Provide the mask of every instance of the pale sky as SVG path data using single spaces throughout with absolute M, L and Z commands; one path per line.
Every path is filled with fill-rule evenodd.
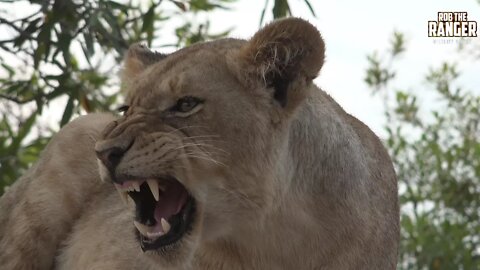
M 431 67 L 438 67 L 443 61 L 456 62 L 461 73 L 458 84 L 466 89 L 480 94 L 480 60 L 457 52 L 457 44 L 434 44 L 433 39 L 427 36 L 427 21 L 436 19 L 438 11 L 467 11 L 469 20 L 476 20 L 480 29 L 480 3 L 475 0 L 369 0 L 355 1 L 340 0 L 336 1 L 310 0 L 318 17 L 313 17 L 302 0 L 290 0 L 293 15 L 309 20 L 321 31 L 326 44 L 326 62 L 319 76 L 316 80 L 317 85 L 334 97 L 343 108 L 370 126 L 376 133 L 383 134 L 383 126 L 384 122 L 382 102 L 379 96 L 372 97 L 364 81 L 365 72 L 367 65 L 366 55 L 376 50 L 382 52 L 387 50 L 393 30 L 397 30 L 405 33 L 407 50 L 396 66 L 398 72 L 397 79 L 393 84 L 396 88 L 412 91 L 424 91 L 429 88 L 425 81 L 425 75 Z M 232 33 L 233 37 L 248 38 L 258 29 L 260 13 L 263 8 L 263 1 L 241 0 L 235 5 L 234 12 L 218 12 L 211 17 L 212 25 L 221 30 L 231 26 L 235 27 Z M 433 97 L 420 95 L 420 104 L 434 103 Z M 469 41 L 480 46 L 480 36 Z
M 480 3 L 475 0 L 369 0 L 355 1 L 339 0 L 335 1 L 317 0 L 310 0 L 317 15 L 313 17 L 302 0 L 289 0 L 293 15 L 307 19 L 319 29 L 326 43 L 326 62 L 315 83 L 333 96 L 344 109 L 364 122 L 382 136 L 384 120 L 380 96 L 372 97 L 364 81 L 365 72 L 367 65 L 366 55 L 376 50 L 382 52 L 387 49 L 393 31 L 397 30 L 405 33 L 407 50 L 396 66 L 398 72 L 394 87 L 410 91 L 417 91 L 421 97 L 420 104 L 425 105 L 434 102 L 434 97 L 422 93 L 428 87 L 425 82 L 425 75 L 430 67 L 437 67 L 444 61 L 457 63 L 462 75 L 459 80 L 459 85 L 466 89 L 480 94 L 480 59 L 471 57 L 466 53 L 457 53 L 457 44 L 434 44 L 433 38 L 427 37 L 427 21 L 436 19 L 437 11 L 467 11 L 469 20 L 477 20 L 480 28 Z M 233 28 L 230 37 L 249 38 L 258 30 L 260 14 L 264 4 L 264 0 L 238 0 L 230 11 L 218 11 L 206 14 L 211 22 L 212 32 Z M 60 119 L 64 106 L 61 102 L 51 103 L 52 109 L 45 113 L 42 119 L 50 122 L 54 119 Z M 158 45 L 174 41 L 172 28 L 167 23 L 160 32 L 163 37 L 153 44 Z M 469 42 L 480 45 L 480 38 L 471 38 Z M 265 21 L 271 21 L 271 7 L 269 7 Z M 20 11 L 29 5 L 23 1 L 18 6 Z M 171 26 L 179 21 L 170 20 Z M 151 1 L 145 1 L 146 5 Z

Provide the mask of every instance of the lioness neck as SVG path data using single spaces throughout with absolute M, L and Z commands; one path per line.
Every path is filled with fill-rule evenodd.
M 366 191 L 363 182 L 368 178 L 368 170 L 364 159 L 357 150 L 362 147 L 357 135 L 346 120 L 346 113 L 323 91 L 315 87 L 307 101 L 298 111 L 289 128 L 289 135 L 285 142 L 287 151 L 280 155 L 275 177 L 281 182 L 283 189 L 277 191 L 277 197 L 268 214 L 257 220 L 247 220 L 242 230 L 237 230 L 232 238 L 219 240 L 207 246 L 202 256 L 202 262 L 214 266 L 225 265 L 225 269 L 234 269 L 231 265 L 238 265 L 240 269 L 295 269 L 299 265 L 308 265 L 314 267 L 326 265 L 337 257 L 350 251 L 345 246 L 346 242 L 354 245 L 361 240 L 351 237 L 353 231 L 363 230 L 363 223 L 359 213 L 350 209 L 358 209 L 364 204 Z M 346 223 L 345 220 L 356 220 L 358 223 Z M 304 251 L 309 249 L 310 253 Z M 251 258 L 246 260 L 241 258 Z

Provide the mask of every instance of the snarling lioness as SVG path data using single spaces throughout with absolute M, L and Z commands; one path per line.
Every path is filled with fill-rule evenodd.
M 133 45 L 127 53 L 122 76 L 127 97 L 122 116 L 91 115 L 74 120 L 57 134 L 44 152 L 39 162 L 2 197 L 0 219 L 0 264 L 2 269 L 309 269 L 394 269 L 396 265 L 399 218 L 396 177 L 389 157 L 378 138 L 362 123 L 348 114 L 329 96 L 312 83 L 324 63 L 324 43 L 318 31 L 305 20 L 291 18 L 270 23 L 248 40 L 225 39 L 197 44 L 168 55 L 155 53 L 140 45 Z

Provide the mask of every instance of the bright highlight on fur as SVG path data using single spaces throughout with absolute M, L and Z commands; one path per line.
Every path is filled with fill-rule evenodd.
M 141 45 L 132 45 L 125 57 L 121 83 L 127 97 L 121 116 L 95 114 L 79 118 L 66 126 L 52 139 L 38 163 L 0 199 L 0 264 L 3 269 L 318 269 L 395 269 L 399 235 L 399 213 L 396 176 L 388 154 L 377 137 L 362 123 L 347 113 L 326 93 L 312 82 L 324 64 L 325 46 L 317 28 L 302 19 L 289 18 L 271 23 L 259 31 L 249 40 L 226 39 L 196 44 L 168 55 L 156 53 Z

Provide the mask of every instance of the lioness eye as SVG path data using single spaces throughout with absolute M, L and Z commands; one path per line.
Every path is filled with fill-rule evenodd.
M 123 105 L 118 108 L 117 109 L 118 112 L 123 113 L 124 116 L 127 111 L 128 111 L 129 107 L 128 105 Z
M 189 112 L 199 104 L 203 101 L 201 99 L 191 96 L 187 96 L 179 99 L 176 104 L 171 109 L 172 111 L 183 112 Z

